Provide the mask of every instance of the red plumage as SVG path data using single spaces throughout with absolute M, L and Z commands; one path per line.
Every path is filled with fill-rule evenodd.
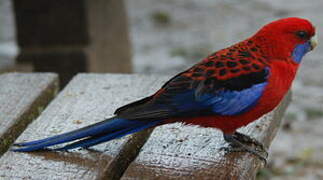
M 265 160 L 267 158 L 262 156 L 257 149 L 253 149 L 246 145 L 251 143 L 261 147 L 262 151 L 266 151 L 262 144 L 243 134 L 236 132 L 237 129 L 254 121 L 263 115 L 273 110 L 281 101 L 289 89 L 296 74 L 301 59 L 307 52 L 315 47 L 313 39 L 316 30 L 309 21 L 299 18 L 285 18 L 266 25 L 253 36 L 232 46 L 214 53 L 189 69 L 177 75 L 164 84 L 160 90 L 153 95 L 127 105 L 116 110 L 114 117 L 84 128 L 70 132 L 40 140 L 15 144 L 22 147 L 13 150 L 22 152 L 39 150 L 54 145 L 79 140 L 56 150 L 66 150 L 81 147 L 88 147 L 148 128 L 172 122 L 181 122 L 198 125 L 205 127 L 213 127 L 222 130 L 224 139 L 238 149 L 252 153 Z
M 204 127 L 214 127 L 220 129 L 225 133 L 228 134 L 234 133 L 237 129 L 250 123 L 256 120 L 265 114 L 273 110 L 280 102 L 289 89 L 292 82 L 295 76 L 297 67 L 295 65 L 283 62 L 284 61 L 278 61 L 274 62 L 270 65 L 275 67 L 271 71 L 268 85 L 262 95 L 258 102 L 253 108 L 246 112 L 242 114 L 233 116 L 225 116 L 221 115 L 217 116 L 211 115 L 213 116 L 196 117 L 183 120 L 185 123 L 198 125 Z M 181 119 L 174 119 L 174 121 L 178 121 Z
M 268 83 L 261 97 L 255 106 L 248 111 L 241 114 L 232 116 L 214 115 L 199 117 L 186 118 L 183 120 L 179 118 L 170 120 L 171 121 L 182 121 L 186 123 L 198 125 L 205 127 L 214 127 L 220 129 L 226 134 L 234 133 L 237 129 L 250 123 L 256 120 L 265 114 L 273 110 L 281 101 L 289 89 L 295 77 L 299 64 L 292 59 L 292 52 L 296 45 L 304 43 L 310 39 L 301 39 L 294 34 L 299 31 L 304 31 L 308 33 L 309 38 L 315 35 L 315 28 L 309 21 L 298 18 L 286 18 L 271 23 L 265 26 L 253 36 L 228 48 L 219 51 L 206 58 L 200 63 L 182 74 L 193 79 L 202 80 L 208 76 L 223 80 L 228 79 L 252 72 L 257 72 L 267 66 L 270 70 L 270 74 L 268 79 Z M 220 75 L 221 70 L 226 72 Z M 211 68 L 208 64 L 212 64 Z M 216 66 L 218 64 L 222 65 Z

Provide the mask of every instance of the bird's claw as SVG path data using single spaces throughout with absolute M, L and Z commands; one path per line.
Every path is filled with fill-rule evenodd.
M 256 146 L 256 149 L 257 151 L 259 147 L 261 151 L 265 151 L 267 155 L 265 156 L 268 156 L 267 150 L 263 144 L 256 140 L 256 139 L 241 133 L 237 132 L 236 131 L 233 135 L 234 138 L 239 141 L 245 144 L 252 144 Z
M 257 156 L 261 160 L 265 162 L 265 166 L 267 163 L 267 161 L 268 153 L 263 144 L 262 144 L 256 140 L 246 135 L 242 134 L 238 132 L 233 133 L 235 134 L 224 134 L 224 139 L 228 142 L 230 146 L 229 147 L 221 148 L 221 150 L 225 150 L 227 153 L 234 152 L 247 152 Z
M 267 161 L 268 153 L 267 151 L 260 151 L 242 147 L 236 147 L 231 146 L 227 147 L 221 147 L 220 149 L 221 151 L 225 151 L 226 153 L 241 152 L 247 152 L 252 154 L 256 156 L 261 160 L 264 161 L 265 166 L 267 165 Z M 264 154 L 264 155 L 262 154 L 263 152 Z

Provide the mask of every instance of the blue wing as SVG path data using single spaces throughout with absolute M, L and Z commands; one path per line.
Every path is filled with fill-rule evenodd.
M 190 117 L 214 114 L 219 115 L 237 115 L 242 113 L 253 107 L 258 101 L 268 83 L 267 81 L 269 73 L 269 68 L 265 68 L 257 72 L 253 72 L 225 80 L 218 80 L 214 78 L 201 81 L 192 80 L 191 78 L 179 75 L 172 79 L 163 86 L 161 93 L 158 93 L 154 96 L 149 97 L 120 108 L 116 112 L 117 115 L 123 118 L 130 119 L 139 119 L 143 120 L 154 119 L 164 119 L 178 117 Z
M 246 111 L 255 105 L 262 94 L 268 82 L 264 82 L 252 86 L 252 87 L 240 91 L 234 90 L 220 90 L 214 93 L 206 93 L 199 96 L 195 96 L 197 90 L 192 90 L 182 94 L 178 94 L 178 95 L 174 97 L 174 101 L 179 103 L 176 103 L 176 108 L 183 112 L 191 114 L 195 114 L 191 111 L 196 112 L 209 114 L 228 115 L 237 115 Z

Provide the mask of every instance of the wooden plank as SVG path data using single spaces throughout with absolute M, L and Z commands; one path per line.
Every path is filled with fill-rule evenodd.
M 222 135 L 219 130 L 208 128 L 209 129 L 190 126 L 184 126 L 180 124 L 172 124 L 155 128 L 149 139 L 141 150 L 139 156 L 130 165 L 121 179 L 200 179 L 215 179 L 219 180 L 228 179 L 238 179 L 245 180 L 254 179 L 257 172 L 263 165 L 263 162 L 257 157 L 248 153 L 226 153 L 219 148 L 229 145 L 223 141 Z M 252 136 L 264 143 L 266 147 L 269 147 L 270 143 L 275 136 L 285 110 L 290 100 L 289 95 L 280 106 L 275 111 L 268 114 L 256 122 L 239 130 Z
M 40 112 L 50 101 L 55 95 L 58 89 L 58 79 L 56 74 L 50 73 L 36 73 L 32 74 L 16 73 L 9 73 L 0 75 L 0 156 L 8 149 L 10 145 L 20 134 L 32 120 L 38 116 Z
M 100 121 L 111 116 L 116 108 L 127 103 L 145 96 L 158 89 L 167 78 L 161 78 L 156 76 L 150 77 L 135 75 L 99 75 L 95 74 L 89 75 L 82 74 L 75 77 L 57 97 L 45 110 L 38 119 L 31 124 L 18 139 L 18 142 L 37 139 L 72 130 Z M 129 136 L 121 139 L 111 141 L 94 147 L 97 151 L 78 150 L 70 152 L 49 152 L 23 153 L 7 152 L 0 160 L 0 179 L 70 179 L 102 179 L 114 177 L 118 177 L 128 165 L 138 152 L 140 148 L 140 142 L 144 141 L 147 134 L 142 136 L 136 136 L 136 138 L 129 140 Z M 98 151 L 105 151 L 103 153 Z

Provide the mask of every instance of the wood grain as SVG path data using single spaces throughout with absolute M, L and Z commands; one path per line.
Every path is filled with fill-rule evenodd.
M 161 84 L 168 78 L 162 78 L 155 76 L 151 77 L 136 75 L 118 75 L 80 74 L 73 79 L 68 85 L 45 110 L 38 119 L 31 124 L 18 139 L 18 142 L 38 139 L 65 132 L 79 128 L 102 120 L 111 116 L 115 109 L 120 106 L 148 95 L 158 89 Z M 134 159 L 141 146 L 136 146 L 145 139 L 140 139 L 133 141 L 129 139 L 132 136 L 127 137 L 111 141 L 94 147 L 95 150 L 90 151 L 84 150 L 77 150 L 69 152 L 45 152 L 25 153 L 7 152 L 0 160 L 0 178 L 10 179 L 103 179 L 106 177 L 119 177 L 127 167 L 130 162 L 118 163 L 113 159 L 123 157 Z M 110 167 L 115 170 L 109 171 Z M 133 158 L 129 156 L 133 154 Z
M 37 73 L 33 74 L 19 73 L 8 73 L 0 75 L 0 155 L 6 151 L 10 145 L 19 135 L 33 119 L 35 119 L 39 114 L 46 106 L 55 95 L 58 89 L 58 82 L 57 75 L 50 73 Z

